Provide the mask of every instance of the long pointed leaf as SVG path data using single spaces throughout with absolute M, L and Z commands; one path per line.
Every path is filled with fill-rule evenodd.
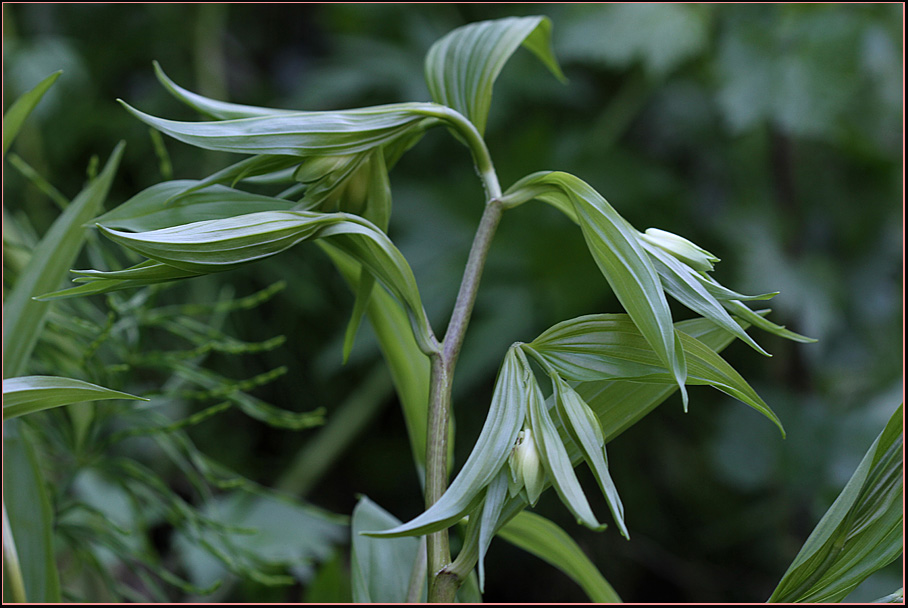
M 683 353 L 672 325 L 671 315 L 660 280 L 647 254 L 640 243 L 637 231 L 624 220 L 599 193 L 577 177 L 561 172 L 540 172 L 526 177 L 511 187 L 505 195 L 515 197 L 520 201 L 538 198 L 563 211 L 570 207 L 569 217 L 579 223 L 591 254 L 624 308 L 664 365 L 671 373 L 682 392 L 682 400 L 687 406 L 687 393 L 684 387 L 687 371 Z
M 61 70 L 48 76 L 33 88 L 22 95 L 13 103 L 3 117 L 3 129 L 2 154 L 5 155 L 21 128 L 25 120 L 40 101 L 48 90 L 62 73 Z
M 27 376 L 3 379 L 3 416 L 4 420 L 46 409 L 81 402 L 111 399 L 125 399 L 147 401 L 148 399 L 117 391 L 79 380 L 52 376 Z
M 902 553 L 903 517 L 903 407 L 899 406 L 881 433 L 872 444 L 849 481 L 836 500 L 816 526 L 768 601 L 773 602 L 840 602 L 861 582 L 874 572 L 892 562 Z
M 510 348 L 499 373 L 488 416 L 474 447 L 462 468 L 440 499 L 423 513 L 407 523 L 388 530 L 367 533 L 376 536 L 398 536 L 427 534 L 447 527 L 460 519 L 477 505 L 484 489 L 499 473 L 505 463 L 526 415 L 530 375 L 530 371 L 521 363 L 517 349 Z
M 427 116 L 435 116 L 438 112 L 437 104 L 417 103 L 395 104 L 343 111 L 301 112 L 208 122 L 185 122 L 163 119 L 142 112 L 121 101 L 128 111 L 150 126 L 180 141 L 205 149 L 246 154 L 284 155 L 301 157 L 317 155 L 342 155 L 367 151 L 392 142 L 415 129 L 420 129 Z
M 43 328 L 49 303 L 32 300 L 33 296 L 47 293 L 59 286 L 76 257 L 84 241 L 84 223 L 97 214 L 107 194 L 125 147 L 122 141 L 114 150 L 101 173 L 86 186 L 54 223 L 36 247 L 28 264 L 4 302 L 3 363 L 3 376 L 8 377 L 21 375 L 26 368 L 27 362 Z

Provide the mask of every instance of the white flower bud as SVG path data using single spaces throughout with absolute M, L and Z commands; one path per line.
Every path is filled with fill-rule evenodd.
M 675 257 L 697 271 L 706 272 L 713 270 L 713 263 L 720 261 L 717 257 L 688 240 L 672 233 L 654 228 L 649 228 L 640 237 L 648 243 L 661 249 Z
M 527 428 L 520 432 L 515 445 L 512 449 L 509 458 L 509 462 L 512 478 L 517 488 L 526 487 L 528 498 L 531 505 L 535 505 L 544 487 L 545 474 L 531 430 Z

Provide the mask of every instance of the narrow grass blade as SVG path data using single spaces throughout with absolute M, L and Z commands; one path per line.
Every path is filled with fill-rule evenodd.
M 100 211 L 125 148 L 121 142 L 114 150 L 101 173 L 86 186 L 54 223 L 36 247 L 28 264 L 4 302 L 4 324 L 3 341 L 4 377 L 19 376 L 24 372 L 29 358 L 43 328 L 49 303 L 34 301 L 31 297 L 50 292 L 59 286 L 80 250 L 84 241 L 83 224 Z
M 62 73 L 62 69 L 48 76 L 32 89 L 20 96 L 10 107 L 3 117 L 3 127 L 2 152 L 4 156 L 19 132 L 25 120 L 40 101 L 48 90 Z

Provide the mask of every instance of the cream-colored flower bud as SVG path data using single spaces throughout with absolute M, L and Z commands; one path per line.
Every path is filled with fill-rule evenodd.
M 706 272 L 713 270 L 713 263 L 720 261 L 717 257 L 688 240 L 673 233 L 649 227 L 640 237 L 647 242 L 665 251 L 685 263 L 692 268 L 699 271 Z
M 509 458 L 509 462 L 512 478 L 517 486 L 526 488 L 530 505 L 535 505 L 544 487 L 545 473 L 531 429 L 527 428 L 520 432 L 515 445 L 512 449 Z

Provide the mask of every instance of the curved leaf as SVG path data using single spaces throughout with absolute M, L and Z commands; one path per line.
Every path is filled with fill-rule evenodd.
M 430 94 L 435 101 L 453 108 L 465 116 L 473 123 L 480 134 L 484 132 L 491 102 L 493 85 L 504 65 L 517 48 L 522 45 L 535 54 L 555 76 L 564 81 L 563 75 L 551 50 L 551 20 L 541 16 L 530 16 L 484 21 L 467 25 L 454 30 L 433 44 L 427 54 L 425 62 L 425 75 Z
M 27 376 L 4 379 L 2 383 L 3 399 L 3 419 L 5 420 L 38 411 L 75 403 L 111 399 L 124 399 L 148 401 L 148 399 L 99 386 L 79 380 L 52 376 Z
M 531 389 L 528 385 L 531 372 L 520 359 L 519 349 L 512 347 L 508 351 L 499 373 L 488 416 L 474 447 L 462 468 L 440 499 L 419 516 L 404 524 L 388 530 L 367 532 L 371 535 L 386 537 L 427 534 L 448 527 L 460 519 L 478 504 L 486 487 L 500 472 L 505 463 L 526 415 Z
M 836 500 L 816 526 L 768 601 L 773 602 L 841 602 L 860 583 L 874 572 L 895 560 L 903 552 L 903 407 L 899 406 L 881 433 L 872 444 L 849 481 Z
M 508 542 L 540 558 L 563 572 L 582 587 L 592 601 L 596 603 L 621 603 L 621 599 L 612 587 L 573 539 L 561 528 L 549 520 L 532 512 L 522 511 L 498 531 L 498 535 Z
M 722 305 L 712 294 L 701 279 L 702 274 L 663 250 L 641 239 L 641 243 L 649 255 L 666 291 L 685 306 L 733 334 L 763 355 L 770 356 L 735 322 Z
M 341 111 L 297 112 L 209 122 L 185 122 L 162 119 L 137 110 L 121 100 L 122 105 L 135 116 L 152 127 L 180 141 L 205 149 L 246 154 L 284 155 L 300 157 L 319 155 L 341 155 L 367 151 L 389 143 L 423 128 L 423 122 L 438 114 L 438 105 L 428 103 L 403 103 Z
M 662 363 L 671 373 L 682 393 L 682 400 L 687 407 L 687 394 L 684 386 L 687 373 L 683 350 L 673 329 L 671 315 L 659 277 L 640 241 L 636 230 L 613 209 L 609 203 L 590 186 L 575 176 L 560 172 L 539 172 L 522 179 L 508 190 L 504 197 L 512 199 L 508 206 L 536 198 L 553 205 L 579 224 L 590 252 L 624 308 Z
M 528 346 L 541 355 L 566 380 L 585 382 L 623 378 L 640 382 L 673 383 L 674 378 L 627 315 L 604 314 L 584 316 L 557 324 L 542 334 Z M 714 351 L 695 338 L 677 330 L 677 335 L 687 362 L 687 383 L 712 386 L 738 399 L 760 412 L 776 424 L 784 434 L 784 430 L 778 418 L 741 376 Z
M 291 114 L 295 111 L 244 105 L 214 100 L 192 92 L 179 86 L 166 75 L 158 62 L 154 60 L 153 65 L 156 76 L 160 83 L 177 99 L 201 113 L 216 119 L 222 120 Z
M 110 211 L 92 220 L 91 225 L 101 224 L 109 228 L 125 229 L 138 232 L 156 230 L 200 221 L 218 219 L 263 211 L 290 210 L 296 205 L 293 201 L 252 194 L 220 185 L 213 185 L 196 189 L 203 182 L 196 180 L 176 180 L 157 184 L 142 191 Z

